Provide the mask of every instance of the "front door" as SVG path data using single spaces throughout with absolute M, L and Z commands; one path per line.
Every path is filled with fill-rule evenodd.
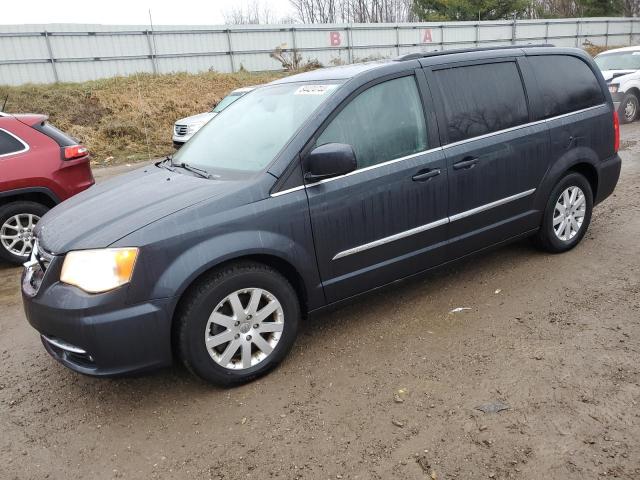
M 441 150 L 431 142 L 423 107 L 423 99 L 428 104 L 425 81 L 413 73 L 384 81 L 368 87 L 351 99 L 334 117 L 315 141 L 315 145 L 330 143 L 344 143 L 352 146 L 356 155 L 358 169 L 350 174 L 306 185 L 318 264 L 327 300 L 331 302 L 365 291 L 443 262 L 446 240 L 447 208 L 447 171 L 445 158 Z

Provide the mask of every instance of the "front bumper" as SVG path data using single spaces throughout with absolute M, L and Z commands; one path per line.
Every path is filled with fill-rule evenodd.
M 158 299 L 134 305 L 126 305 L 126 287 L 103 294 L 93 295 L 57 281 L 47 284 L 48 270 L 40 290 L 33 297 L 23 285 L 23 302 L 26 316 L 29 322 L 41 335 L 46 350 L 57 360 L 70 369 L 85 374 L 99 376 L 111 376 L 136 373 L 168 365 L 172 363 L 171 342 L 171 320 L 170 311 L 171 299 Z
M 176 135 L 174 134 L 172 138 L 173 143 L 174 147 L 178 148 L 180 147 L 190 139 L 193 135 L 193 134 L 180 135 Z

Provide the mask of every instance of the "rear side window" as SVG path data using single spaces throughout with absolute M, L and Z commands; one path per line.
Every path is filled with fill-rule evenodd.
M 33 128 L 54 140 L 60 147 L 64 147 L 71 146 L 78 144 L 77 140 L 71 137 L 60 130 L 47 121 L 45 121 L 32 126 Z
M 527 58 L 533 68 L 542 95 L 543 111 L 544 119 L 597 105 L 604 103 L 604 97 L 599 84 L 594 74 L 587 64 L 578 58 L 565 55 L 550 55 L 546 56 L 532 56 Z
M 0 156 L 8 155 L 20 152 L 28 148 L 18 139 L 7 131 L 0 129 Z
M 361 93 L 346 106 L 331 122 L 316 141 L 317 146 L 329 143 L 342 143 L 351 145 L 355 151 L 358 168 L 363 168 L 423 151 L 427 149 L 427 130 L 421 100 L 414 76 L 410 76 L 387 81 L 373 86 Z
M 449 142 L 454 142 L 478 136 L 523 124 L 529 122 L 526 97 L 518 69 L 515 62 L 500 62 L 443 69 L 434 72 L 444 105 Z

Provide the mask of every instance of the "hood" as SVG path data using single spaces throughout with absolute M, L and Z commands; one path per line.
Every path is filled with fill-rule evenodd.
M 601 72 L 606 82 L 607 81 L 608 82 L 614 78 L 625 77 L 631 74 L 637 73 L 639 71 L 635 70 L 606 70 Z
M 205 112 L 200 114 L 199 114 L 188 117 L 183 118 L 176 121 L 175 124 L 187 125 L 195 123 L 204 122 L 208 121 L 217 115 L 217 113 L 211 112 Z
M 35 230 L 41 246 L 47 251 L 57 254 L 65 253 L 71 250 L 105 248 L 121 238 L 166 216 L 200 202 L 238 189 L 243 182 L 211 180 L 171 171 L 151 165 L 92 187 L 55 207 L 41 219 Z

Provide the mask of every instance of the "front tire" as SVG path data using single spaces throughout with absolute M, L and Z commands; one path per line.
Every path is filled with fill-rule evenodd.
M 626 93 L 618 109 L 618 113 L 619 119 L 621 124 L 627 124 L 632 122 L 638 118 L 639 108 L 640 106 L 638 98 L 632 93 Z
M 562 178 L 554 188 L 550 195 L 545 210 L 541 227 L 534 239 L 537 246 L 551 253 L 562 253 L 575 247 L 582 239 L 586 233 L 591 219 L 593 204 L 593 195 L 590 183 L 583 175 L 572 171 Z
M 270 371 L 284 358 L 291 348 L 296 338 L 300 314 L 299 300 L 294 289 L 286 278 L 269 266 L 254 262 L 241 262 L 228 265 L 214 271 L 194 286 L 188 294 L 178 311 L 176 335 L 178 354 L 189 371 L 205 380 L 221 386 L 229 386 L 248 382 Z
M 19 265 L 29 260 L 32 248 L 31 243 L 35 226 L 41 217 L 48 211 L 47 207 L 39 203 L 28 201 L 17 201 L 0 206 L 0 259 L 14 264 Z

